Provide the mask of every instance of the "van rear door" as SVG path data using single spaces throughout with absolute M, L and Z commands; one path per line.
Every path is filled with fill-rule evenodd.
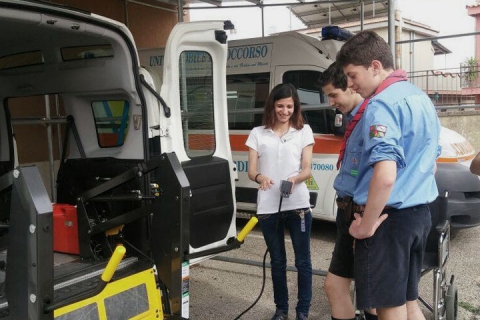
M 161 152 L 175 152 L 186 174 L 191 187 L 190 216 L 190 254 L 198 253 L 207 249 L 226 245 L 227 241 L 236 236 L 234 186 L 235 176 L 228 135 L 228 126 L 226 92 L 226 63 L 227 59 L 226 30 L 232 25 L 228 22 L 220 22 L 212 23 L 211 21 L 177 25 L 170 36 L 165 51 L 161 91 L 160 95 L 167 101 L 172 116 L 167 115 L 164 108 L 160 113 L 159 126 L 159 137 Z

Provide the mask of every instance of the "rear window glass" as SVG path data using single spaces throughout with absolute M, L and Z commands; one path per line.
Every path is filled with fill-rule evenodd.
M 182 113 L 182 125 L 186 147 L 187 155 L 192 158 L 209 155 L 213 154 L 216 148 L 215 141 L 214 98 L 213 68 L 213 61 L 211 56 L 208 52 L 202 51 L 183 51 L 179 59 L 179 69 L 180 101 Z
M 44 63 L 44 59 L 43 55 L 41 51 L 31 51 L 29 52 L 25 52 L 13 54 L 8 55 L 0 57 L 0 70 L 28 66 L 35 65 L 39 65 Z
M 110 57 L 114 57 L 113 47 L 109 44 L 104 45 L 82 46 L 61 48 L 61 52 L 63 61 L 70 61 L 75 60 L 90 59 Z
M 129 114 L 129 102 L 124 100 L 106 100 L 104 101 L 96 101 L 92 102 L 92 109 L 95 121 L 98 141 L 100 147 L 117 147 L 123 145 L 128 132 Z

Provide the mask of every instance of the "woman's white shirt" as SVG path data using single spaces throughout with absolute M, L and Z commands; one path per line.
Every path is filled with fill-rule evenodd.
M 267 129 L 263 126 L 256 127 L 251 131 L 247 140 L 246 145 L 258 153 L 258 160 L 257 171 L 263 175 L 269 177 L 274 183 L 271 189 L 263 190 L 259 190 L 257 200 L 257 214 L 269 214 L 278 212 L 280 197 L 280 190 L 281 180 L 286 180 L 290 177 L 296 176 L 302 170 L 301 166 L 302 162 L 302 152 L 305 147 L 314 144 L 313 132 L 310 126 L 305 124 L 303 128 L 299 130 L 291 127 L 287 133 L 281 137 L 277 136 L 272 129 Z M 282 200 L 282 204 L 281 211 L 294 210 L 292 209 L 306 208 L 310 206 L 309 197 L 309 191 L 304 181 L 295 185 L 293 192 L 289 197 Z

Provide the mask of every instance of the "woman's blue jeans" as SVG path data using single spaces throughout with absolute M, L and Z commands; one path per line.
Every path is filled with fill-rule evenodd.
M 289 231 L 295 255 L 295 266 L 298 271 L 297 277 L 298 289 L 298 301 L 296 309 L 297 314 L 302 313 L 308 316 L 312 295 L 312 270 L 310 250 L 310 237 L 312 221 L 311 211 L 309 210 L 304 215 L 303 228 L 301 216 L 294 210 L 271 214 L 259 215 L 259 221 L 265 241 L 269 250 L 271 261 L 271 272 L 274 294 L 274 300 L 277 310 L 282 310 L 287 314 L 289 309 L 288 300 L 288 291 L 286 269 L 287 264 L 284 233 L 285 227 Z

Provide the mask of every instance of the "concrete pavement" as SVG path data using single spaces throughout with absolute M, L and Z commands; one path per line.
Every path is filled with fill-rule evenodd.
M 198 320 L 234 319 L 252 304 L 258 296 L 262 287 L 263 272 L 261 267 L 214 260 L 209 260 L 192 267 L 190 274 L 190 318 Z M 459 320 L 475 320 L 480 319 L 480 227 L 457 231 L 451 243 L 450 258 L 448 262 L 448 275 L 455 274 L 459 295 Z M 334 224 L 320 221 L 314 221 L 312 229 L 312 263 L 315 270 L 326 271 L 330 262 L 336 232 Z M 257 226 L 246 239 L 244 244 L 241 248 L 221 255 L 223 257 L 261 262 L 266 249 L 261 232 Z M 240 319 L 270 319 L 274 312 L 273 295 L 269 268 L 266 272 L 266 282 L 263 294 L 256 305 Z M 323 291 L 324 276 L 315 275 L 313 283 L 313 298 L 309 319 L 330 320 L 330 311 L 326 297 Z M 296 283 L 296 272 L 288 272 L 290 296 L 290 319 L 295 319 Z M 423 277 L 420 286 L 421 294 L 428 302 L 432 302 L 432 289 L 433 283 L 432 272 Z M 291 245 L 287 245 L 287 256 L 289 265 L 293 266 L 293 253 Z M 422 306 L 427 320 L 434 319 L 432 313 Z M 240 219 L 236 221 L 239 231 L 244 224 L 244 220 Z

